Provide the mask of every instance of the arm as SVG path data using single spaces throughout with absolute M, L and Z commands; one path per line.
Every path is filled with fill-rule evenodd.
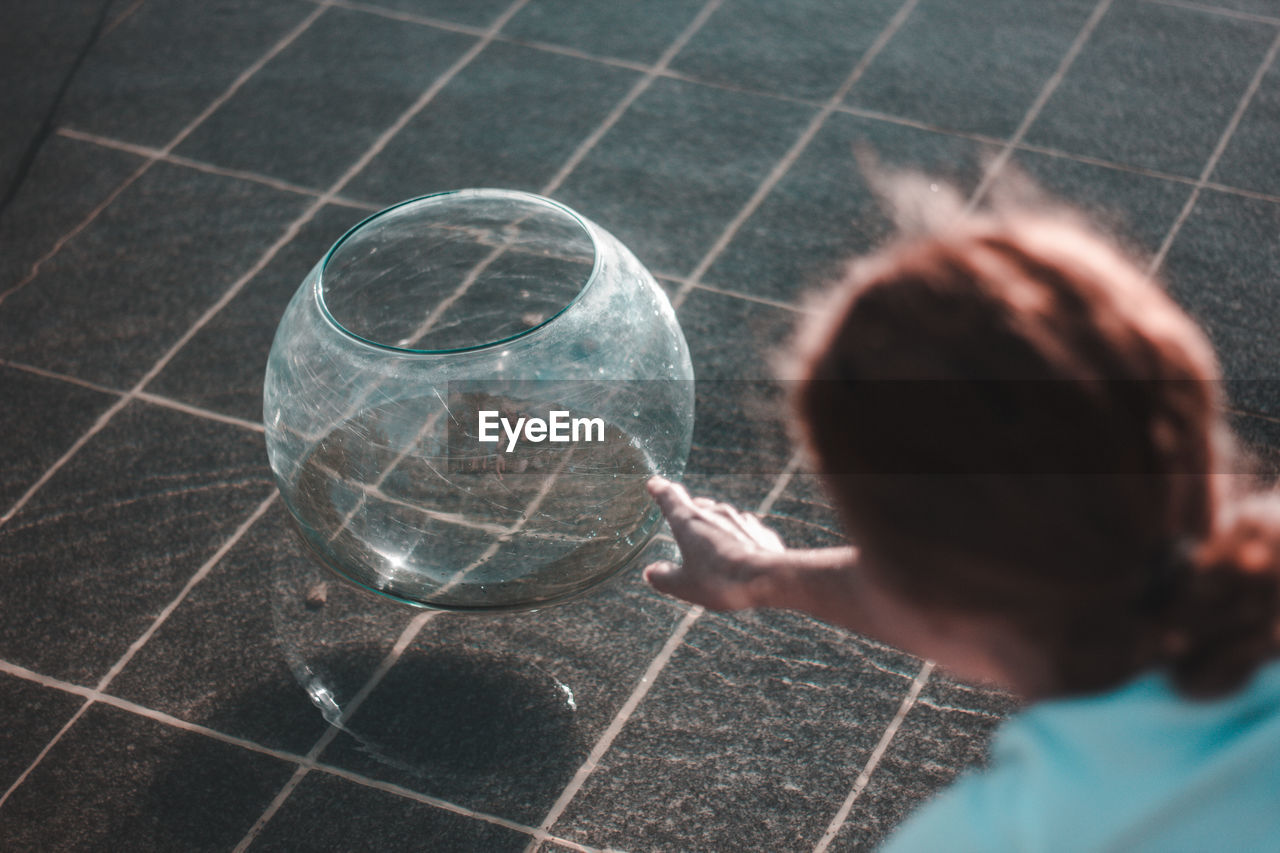
M 666 561 L 648 566 L 643 575 L 657 590 L 717 611 L 764 607 L 802 611 L 828 623 L 908 649 L 914 644 L 913 618 L 872 583 L 858 564 L 856 549 L 849 547 L 822 549 L 789 549 L 752 515 L 745 514 L 728 505 L 703 498 L 691 498 L 683 486 L 655 477 L 648 486 L 669 522 L 683 558 L 681 566 Z

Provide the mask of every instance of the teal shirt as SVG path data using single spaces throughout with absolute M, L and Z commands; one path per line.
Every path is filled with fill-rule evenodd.
M 881 849 L 887 853 L 950 851 L 1136 851 L 1166 853 L 1218 851 L 1280 851 L 1280 660 L 1261 668 L 1244 689 L 1223 699 L 1199 702 L 1178 696 L 1162 675 L 1148 674 L 1110 693 L 1040 703 L 1002 723 L 993 740 L 989 768 L 966 776 L 910 817 Z

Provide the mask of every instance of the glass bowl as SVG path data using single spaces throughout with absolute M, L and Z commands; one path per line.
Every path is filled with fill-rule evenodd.
M 420 607 L 461 611 L 534 609 L 575 597 L 615 574 L 642 550 L 662 520 L 644 485 L 651 475 L 679 478 L 689 454 L 693 422 L 693 374 L 687 346 L 667 297 L 636 258 L 606 231 L 553 200 L 522 192 L 473 188 L 414 199 L 375 214 L 349 230 L 308 275 L 286 309 L 271 349 L 264 386 L 264 422 L 270 463 L 285 502 L 304 541 L 320 562 L 348 580 L 383 596 Z

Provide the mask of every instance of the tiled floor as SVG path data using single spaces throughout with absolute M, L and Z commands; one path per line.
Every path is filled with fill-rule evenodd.
M 290 671 L 314 650 L 305 615 L 281 611 L 278 590 L 323 579 L 294 539 L 269 477 L 258 419 L 265 354 L 284 303 L 331 241 L 368 212 L 403 198 L 471 184 L 550 193 L 604 225 L 629 244 L 672 294 L 702 379 L 760 379 L 796 321 L 803 294 L 845 255 L 872 246 L 889 228 L 852 159 L 855 145 L 869 145 L 884 162 L 922 166 L 977 194 L 1012 167 L 1089 210 L 1154 262 L 1175 294 L 1210 330 L 1231 383 L 1233 422 L 1272 473 L 1280 467 L 1280 10 L 1278 0 L 991 0 L 679 0 L 585 4 L 556 0 L 111 0 L 80 0 L 55 19 L 39 3 L 10 13 L 0 51 L 6 102 L 0 179 L 26 174 L 0 219 L 0 382 L 5 440 L 0 455 L 0 847 L 5 849 L 860 850 L 873 846 L 922 799 L 982 757 L 991 729 L 1014 707 L 1005 696 L 955 684 L 923 662 L 788 613 L 708 615 L 654 595 L 632 574 L 589 599 L 538 614 L 493 619 L 377 610 L 336 584 L 322 608 L 344 640 L 321 666 L 341 703 L 363 702 L 341 730 L 328 726 Z M 766 512 L 792 545 L 838 543 L 834 515 L 811 477 L 796 471 L 781 419 L 757 383 L 704 383 L 689 481 L 699 489 Z M 22 156 L 69 79 L 34 161 Z

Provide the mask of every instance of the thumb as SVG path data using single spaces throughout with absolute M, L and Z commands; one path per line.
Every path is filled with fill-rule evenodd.
M 678 586 L 678 582 L 676 576 L 680 568 L 677 564 L 669 561 L 658 561 L 647 566 L 643 572 L 643 579 L 660 592 L 672 594 L 672 590 Z

